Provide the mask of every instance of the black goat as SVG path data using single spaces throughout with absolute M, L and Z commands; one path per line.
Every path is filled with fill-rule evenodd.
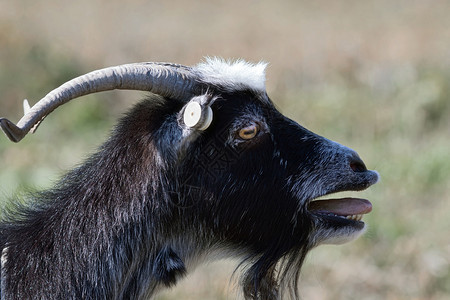
M 32 202 L 29 206 L 19 207 L 0 223 L 0 250 L 2 254 L 1 281 L 1 299 L 147 299 L 164 287 L 170 286 L 201 262 L 219 257 L 237 257 L 241 259 L 242 282 L 245 299 L 261 299 L 296 298 L 298 275 L 307 251 L 321 243 L 342 243 L 354 239 L 364 231 L 365 224 L 359 219 L 372 208 L 368 200 L 349 198 L 312 201 L 321 196 L 337 192 L 363 190 L 378 181 L 378 173 L 368 170 L 354 151 L 310 132 L 276 110 L 265 90 L 265 63 L 253 65 L 242 61 L 228 62 L 218 59 L 208 59 L 195 67 L 154 63 L 132 64 L 95 71 L 72 80 L 53 91 L 31 108 L 25 102 L 25 115 L 16 126 L 7 119 L 0 119 L 0 125 L 10 139 L 17 142 L 33 129 L 56 107 L 76 97 L 105 90 L 118 89 L 146 90 L 156 94 L 137 105 L 121 120 L 106 143 L 81 166 L 67 173 L 54 188 L 31 196 Z

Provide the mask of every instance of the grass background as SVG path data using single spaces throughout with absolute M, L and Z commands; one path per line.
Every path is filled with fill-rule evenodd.
M 383 178 L 380 183 L 358 196 L 370 198 L 374 206 L 373 212 L 364 218 L 370 226 L 366 235 L 355 242 L 341 246 L 321 246 L 310 253 L 301 277 L 300 290 L 303 299 L 448 299 L 450 294 L 450 20 L 450 3 L 446 1 L 405 0 L 278 1 L 217 0 L 207 1 L 133 1 L 0 0 L 0 115 L 17 121 L 21 115 L 21 100 L 27 98 L 32 104 L 64 81 L 97 68 L 136 61 L 167 61 L 189 65 L 196 64 L 205 56 L 218 56 L 268 62 L 267 87 L 270 96 L 282 112 L 313 131 L 357 150 L 369 168 L 378 170 Z M 61 108 L 46 119 L 36 134 L 17 144 L 12 144 L 4 137 L 0 137 L 0 202 L 25 189 L 49 187 L 66 170 L 79 163 L 104 141 L 116 119 L 144 95 L 138 92 L 115 91 L 88 96 Z M 230 280 L 235 261 L 221 261 L 198 269 L 175 288 L 160 294 L 156 299 L 239 299 L 235 281 Z

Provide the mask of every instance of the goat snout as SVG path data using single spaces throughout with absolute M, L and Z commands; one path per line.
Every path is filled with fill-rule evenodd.
M 365 164 L 356 151 L 350 148 L 330 140 L 331 144 L 326 144 L 330 149 L 334 149 L 335 160 L 340 162 L 341 167 L 348 168 L 354 173 L 364 173 L 369 171 Z
M 329 179 L 328 184 L 328 191 L 336 192 L 349 190 L 354 191 L 358 191 L 363 190 L 379 181 L 379 176 L 377 172 L 367 168 L 365 164 L 356 151 L 350 148 L 333 141 L 329 141 L 328 143 L 324 143 L 322 147 L 328 147 L 329 151 L 325 152 L 329 155 L 328 160 L 326 164 L 327 176 Z
M 349 149 L 348 162 L 348 164 L 350 168 L 353 172 L 353 174 L 359 177 L 365 177 L 368 182 L 368 186 L 374 184 L 379 181 L 379 176 L 378 172 L 371 170 L 367 169 L 366 165 L 357 153 L 356 151 Z
M 362 160 L 356 152 L 352 151 L 352 152 L 349 158 L 349 165 L 353 172 L 365 172 L 367 171 L 367 167 L 366 166 Z

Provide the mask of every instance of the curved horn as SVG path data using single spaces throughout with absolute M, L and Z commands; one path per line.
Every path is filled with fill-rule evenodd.
M 33 132 L 42 120 L 56 108 L 78 97 L 93 93 L 116 89 L 122 89 L 148 91 L 165 97 L 186 99 L 192 97 L 195 92 L 197 84 L 197 76 L 193 74 L 191 68 L 179 65 L 162 63 L 140 63 L 128 64 L 97 70 L 75 78 L 63 84 L 49 93 L 31 108 L 25 104 L 25 114 L 16 125 L 5 118 L 0 118 L 0 126 L 11 141 L 18 142 L 31 130 Z

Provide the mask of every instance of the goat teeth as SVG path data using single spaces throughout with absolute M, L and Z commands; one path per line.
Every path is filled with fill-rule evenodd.
M 359 215 L 349 215 L 345 217 L 346 219 L 351 220 L 359 221 L 361 220 L 363 215 L 361 214 L 357 214 Z

